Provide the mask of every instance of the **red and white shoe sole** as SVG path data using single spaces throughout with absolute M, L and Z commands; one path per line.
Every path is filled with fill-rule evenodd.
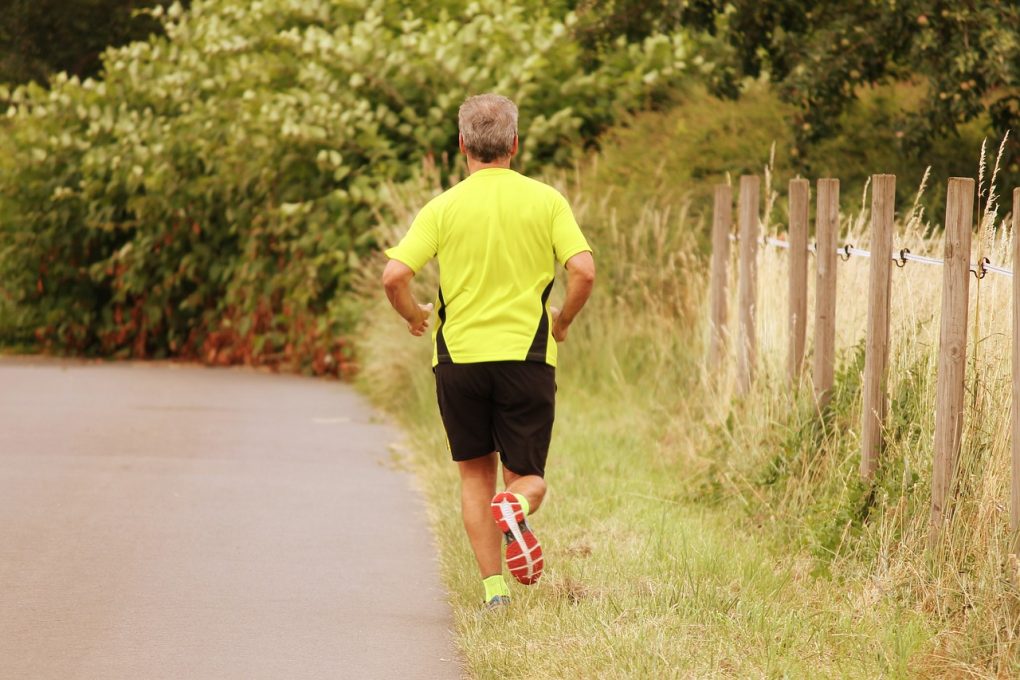
M 494 496 L 491 502 L 492 515 L 500 530 L 505 534 L 510 534 L 513 540 L 509 541 L 506 548 L 506 562 L 511 575 L 522 584 L 529 585 L 535 583 L 541 576 L 544 566 L 543 553 L 539 542 L 532 531 L 524 523 L 525 516 L 517 498 L 512 493 L 504 492 Z
M 529 530 L 523 530 L 520 537 L 508 544 L 506 550 L 506 559 L 508 570 L 516 580 L 525 585 L 531 585 L 538 581 L 543 572 L 544 564 L 542 549 L 534 533 Z

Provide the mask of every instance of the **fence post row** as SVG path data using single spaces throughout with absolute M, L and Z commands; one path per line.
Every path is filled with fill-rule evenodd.
M 937 380 L 932 489 L 931 539 L 937 539 L 945 522 L 947 502 L 953 483 L 961 445 L 963 426 L 971 243 L 974 201 L 974 179 L 951 177 L 947 194 L 941 322 Z M 882 429 L 885 419 L 890 310 L 890 283 L 895 205 L 895 175 L 872 175 L 872 228 L 867 329 L 863 396 L 860 473 L 866 480 L 874 477 L 882 447 Z M 836 296 L 836 246 L 839 222 L 839 179 L 818 179 L 816 226 L 816 289 L 813 385 L 819 410 L 827 405 L 833 388 Z M 741 176 L 739 200 L 740 255 L 738 376 L 738 392 L 746 393 L 753 382 L 756 356 L 755 307 L 757 283 L 756 255 L 761 226 L 758 213 L 759 181 L 756 176 Z M 798 179 L 790 182 L 789 374 L 789 379 L 796 385 L 803 364 L 807 287 L 806 263 L 809 183 Z M 1020 187 L 1013 189 L 1012 222 L 1012 328 L 1011 493 L 1010 506 L 1011 552 L 1020 552 Z M 712 316 L 711 361 L 720 363 L 726 354 L 728 234 L 732 218 L 732 193 L 727 185 L 715 187 L 713 235 Z
M 1012 358 L 1012 457 L 1011 504 L 1010 524 L 1013 534 L 1013 552 L 1020 551 L 1020 187 L 1013 190 L 1012 219 L 1012 244 L 1014 272 L 1012 287 L 1013 298 L 1012 307 L 1012 331 L 1013 335 Z
M 839 200 L 840 188 L 839 179 L 818 179 L 816 218 L 816 250 L 815 334 L 813 376 L 814 392 L 818 410 L 822 409 L 828 404 L 834 380 L 836 287 L 836 249 L 839 224 Z
M 739 395 L 748 393 L 754 378 L 757 349 L 755 321 L 755 312 L 757 292 L 757 247 L 760 234 L 760 222 L 758 210 L 759 198 L 759 177 L 746 175 L 740 177 L 739 212 L 740 244 L 739 325 L 739 343 L 737 359 L 737 388 Z
M 895 203 L 895 175 L 872 175 L 872 227 L 871 250 L 876 256 L 870 258 L 869 297 L 862 416 L 862 440 L 860 474 L 864 479 L 871 479 L 877 467 L 882 446 L 882 431 L 886 410 L 886 380 L 889 346 L 889 319 L 891 257 L 880 255 L 892 251 Z
M 729 252 L 729 240 L 732 223 L 732 190 L 728 184 L 715 185 L 712 241 L 713 245 L 710 301 L 711 307 L 711 330 L 709 360 L 712 367 L 721 365 L 726 355 L 728 343 L 727 323 L 728 319 L 727 296 Z
M 808 221 L 809 217 L 810 183 L 804 179 L 792 179 L 789 184 L 789 241 L 790 249 L 789 272 L 789 324 L 788 377 L 790 384 L 795 387 L 799 384 L 802 371 L 805 349 L 807 310 Z
M 967 330 L 971 240 L 974 200 L 974 180 L 967 178 L 951 178 L 948 186 L 946 216 L 940 338 L 938 361 L 932 490 L 931 536 L 936 538 L 944 520 L 946 500 L 950 490 L 960 446 L 963 420 L 965 367 L 967 351 Z

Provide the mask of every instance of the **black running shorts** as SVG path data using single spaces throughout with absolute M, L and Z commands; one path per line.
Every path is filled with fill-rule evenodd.
M 543 476 L 554 420 L 556 383 L 554 367 L 541 362 L 501 361 L 462 364 L 440 363 L 435 368 L 438 404 L 447 435 L 452 456 L 455 461 L 467 461 L 499 450 L 504 467 L 518 474 Z

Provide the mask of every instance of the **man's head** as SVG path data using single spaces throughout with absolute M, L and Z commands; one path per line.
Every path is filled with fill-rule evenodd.
M 462 147 L 470 157 L 484 163 L 489 163 L 510 157 L 517 149 L 517 134 L 518 112 L 517 106 L 508 98 L 490 93 L 470 97 L 464 101 L 459 110 L 458 122 Z

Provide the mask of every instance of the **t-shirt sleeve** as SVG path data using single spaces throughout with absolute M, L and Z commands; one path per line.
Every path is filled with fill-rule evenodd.
M 565 198 L 559 195 L 554 211 L 552 233 L 552 238 L 555 256 L 558 262 L 564 266 L 569 259 L 580 252 L 591 251 L 591 248 L 582 233 Z
M 386 257 L 400 261 L 409 267 L 416 273 L 430 260 L 437 255 L 438 241 L 438 225 L 434 209 L 428 203 L 418 214 L 413 221 L 407 233 L 397 246 L 385 250 Z

